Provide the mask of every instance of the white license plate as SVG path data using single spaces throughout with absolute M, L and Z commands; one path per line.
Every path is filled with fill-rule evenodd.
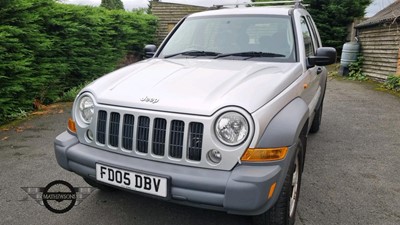
M 168 185 L 167 178 L 160 177 L 139 173 L 116 168 L 103 165 L 99 164 L 96 164 L 96 179 L 99 181 L 116 186 L 148 194 L 163 197 L 167 197 L 167 193 Z

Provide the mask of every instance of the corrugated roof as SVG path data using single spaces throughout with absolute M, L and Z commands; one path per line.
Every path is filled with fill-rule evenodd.
M 356 26 L 356 28 L 360 28 L 365 27 L 372 26 L 380 24 L 387 22 L 392 22 L 400 18 L 400 0 L 396 0 L 396 1 L 387 7 L 377 13 L 377 14 L 361 23 Z

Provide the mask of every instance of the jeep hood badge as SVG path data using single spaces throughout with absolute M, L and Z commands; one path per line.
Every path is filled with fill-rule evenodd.
M 158 103 L 159 101 L 159 99 L 154 98 L 150 98 L 146 96 L 146 97 L 140 99 L 140 101 L 144 102 L 148 102 L 154 104 Z

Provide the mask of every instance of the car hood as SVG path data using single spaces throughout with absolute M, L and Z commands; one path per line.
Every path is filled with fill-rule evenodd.
M 238 106 L 251 113 L 270 101 L 301 75 L 302 67 L 300 63 L 278 63 L 214 59 L 149 59 L 123 68 L 104 76 L 86 87 L 83 91 L 89 91 L 94 95 L 98 103 L 126 107 L 202 115 L 211 115 L 219 109 L 226 106 Z

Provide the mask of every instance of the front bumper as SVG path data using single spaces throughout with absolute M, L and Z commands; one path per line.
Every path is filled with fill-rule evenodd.
M 232 214 L 247 215 L 257 215 L 262 213 L 269 209 L 276 201 L 280 192 L 288 168 L 287 163 L 293 155 L 294 147 L 290 148 L 286 159 L 281 162 L 267 165 L 263 164 L 240 164 L 230 171 L 215 170 L 163 163 L 131 157 L 103 150 L 80 144 L 75 136 L 65 131 L 57 137 L 55 141 L 55 154 L 59 165 L 65 169 L 74 172 L 83 177 L 90 178 L 95 180 L 96 174 L 95 167 L 98 162 L 117 166 L 134 171 L 140 171 L 151 174 L 157 174 L 161 176 L 167 176 L 171 178 L 170 195 L 169 201 L 205 208 L 225 211 Z M 268 193 L 271 186 L 274 182 L 278 183 L 272 198 L 268 200 Z

